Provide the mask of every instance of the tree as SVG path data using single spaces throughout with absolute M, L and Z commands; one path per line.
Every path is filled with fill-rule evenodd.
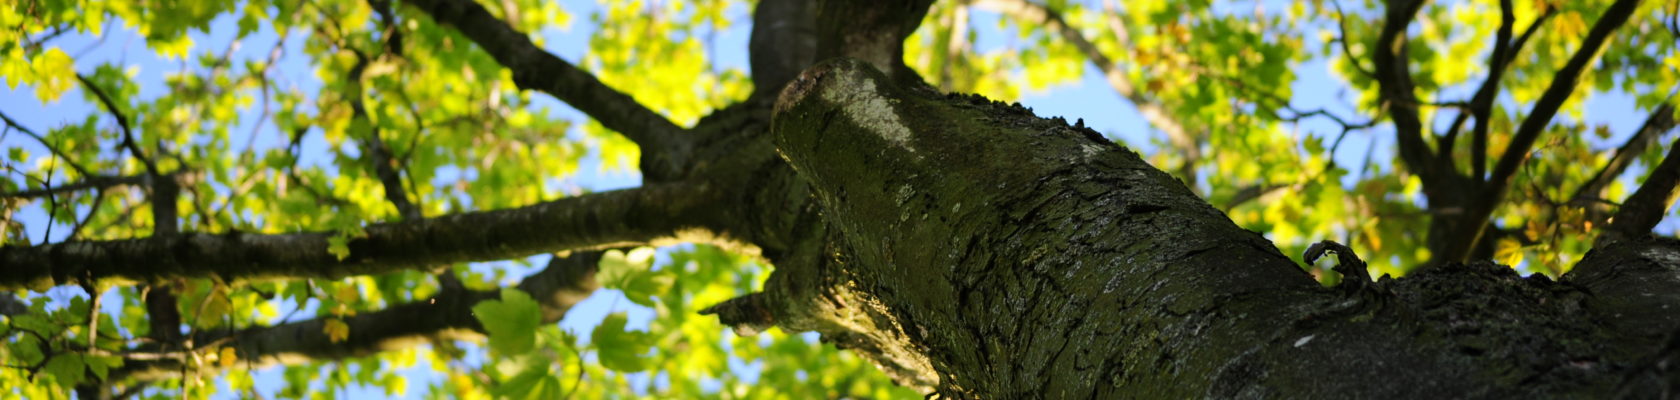
M 33 244 L 16 218 L 0 251 L 0 285 L 31 290 L 27 301 L 3 296 L 5 380 L 32 399 L 74 387 L 81 397 L 215 391 L 206 377 L 224 374 L 233 390 L 250 390 L 244 369 L 287 363 L 285 396 L 301 396 L 329 361 L 358 366 L 326 369 L 327 384 L 401 382 L 392 370 L 422 342 L 449 377 L 432 388 L 458 396 L 558 397 L 626 394 L 626 372 L 653 371 L 669 382 L 637 389 L 672 396 L 902 396 L 929 392 L 952 398 L 1091 397 L 1667 397 L 1676 389 L 1680 294 L 1680 241 L 1653 234 L 1680 184 L 1680 157 L 1653 144 L 1675 124 L 1670 99 L 1680 75 L 1680 9 L 1635 0 L 1439 3 L 1393 0 L 1346 12 L 1333 2 L 1261 5 L 1249 16 L 1203 2 L 1084 5 L 998 0 L 957 3 L 763 0 L 752 11 L 751 75 L 705 69 L 692 31 L 725 23 L 728 4 L 617 6 L 596 16 L 603 27 L 583 68 L 545 50 L 531 33 L 562 15 L 547 2 L 369 1 L 173 4 L 26 2 L 6 9 L 5 76 L 50 101 L 74 85 L 104 114 L 42 134 L 7 116 L 6 125 L 50 151 L 43 157 L 12 150 L 7 210 L 37 207 L 70 233 Z M 97 31 L 107 15 L 138 25 L 155 51 L 185 55 L 186 33 L 231 10 L 241 31 L 301 32 L 323 83 L 314 99 L 270 81 L 286 39 L 268 59 L 237 65 L 231 51 L 201 57 L 202 73 L 172 77 L 168 94 L 143 102 L 126 72 L 108 64 L 83 75 L 64 51 L 44 44 L 64 31 Z M 1166 139 L 1152 161 L 1085 126 L 966 92 L 1019 95 L 1002 77 L 1019 68 L 1034 86 L 1074 78 L 1088 64 Z M 558 137 L 566 123 L 528 109 L 539 93 L 587 114 L 586 137 L 606 162 L 630 153 L 644 181 L 636 188 L 560 196 L 547 181 L 576 167 L 585 141 Z M 1596 154 L 1582 132 L 1607 130 L 1578 116 L 1592 94 L 1627 94 L 1650 117 L 1611 154 Z M 584 343 L 553 324 L 602 284 L 658 314 L 647 330 L 629 329 L 625 314 L 607 315 Z M 1303 60 L 1328 59 L 1358 97 L 1350 112 L 1297 107 L 1289 86 Z M 259 119 L 285 133 L 285 145 L 264 152 L 232 149 L 229 129 L 254 92 L 262 93 Z M 1395 137 L 1396 168 L 1339 166 L 1335 152 L 1350 134 Z M 971 10 L 996 11 L 1033 43 L 987 54 L 969 30 Z M 724 339 L 715 320 L 746 338 L 772 331 L 769 347 L 734 338 L 732 351 L 767 358 L 762 387 L 726 376 Z M 511 284 L 464 265 L 548 254 L 547 265 Z M 301 159 L 311 140 L 330 148 L 332 172 Z M 485 335 L 490 362 L 450 363 Z M 275 303 L 314 304 L 313 318 L 278 317 Z M 760 287 L 739 278 L 759 261 L 774 266 Z M 654 270 L 651 247 L 703 243 L 672 253 Z M 1330 125 L 1336 135 L 1294 136 L 1286 129 Z M 825 348 L 781 332 L 818 332 Z M 1334 252 L 1333 273 L 1311 262 Z M 1526 276 L 1489 258 L 1541 272 Z M 1313 51 L 1304 32 L 1324 29 Z M 860 358 L 886 374 L 866 377 Z

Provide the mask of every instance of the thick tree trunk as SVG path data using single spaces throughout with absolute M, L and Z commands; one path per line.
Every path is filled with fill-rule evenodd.
M 792 330 L 817 330 L 827 339 L 876 360 L 903 384 L 923 386 L 954 398 L 1419 397 L 1603 396 L 1613 393 L 1658 395 L 1672 374 L 1659 361 L 1665 339 L 1680 322 L 1667 307 L 1680 301 L 1672 292 L 1680 247 L 1673 241 L 1642 240 L 1598 250 L 1563 284 L 1539 276 L 1522 279 L 1507 267 L 1487 263 L 1451 264 L 1399 280 L 1385 278 L 1371 285 L 1324 289 L 1258 234 L 1241 229 L 1169 176 L 1087 128 L 1035 117 L 1027 110 L 973 96 L 941 95 L 924 86 L 902 87 L 865 62 L 840 58 L 808 69 L 785 89 L 776 105 L 772 130 L 778 151 L 813 191 L 822 228 L 821 256 L 776 255 L 777 274 L 765 291 L 712 308 L 727 323 L 755 331 L 773 324 Z

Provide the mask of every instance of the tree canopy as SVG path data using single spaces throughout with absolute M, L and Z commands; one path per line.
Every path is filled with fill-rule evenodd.
M 827 333 L 858 320 L 788 318 L 773 289 L 827 286 L 770 272 L 803 263 L 845 266 L 830 231 L 802 228 L 815 216 L 905 221 L 910 211 L 819 209 L 805 179 L 835 181 L 790 158 L 821 156 L 783 131 L 807 120 L 770 115 L 799 109 L 806 67 L 839 56 L 892 59 L 880 78 L 941 93 L 972 93 L 1005 103 L 1106 95 L 1101 116 L 1038 108 L 1132 149 L 1246 230 L 1258 232 L 1325 286 L 1340 283 L 1343 275 L 1301 256 L 1322 239 L 1343 242 L 1379 275 L 1400 276 L 1450 263 L 1491 259 L 1525 274 L 1564 275 L 1598 245 L 1680 231 L 1667 217 L 1680 179 L 1680 157 L 1671 143 L 1680 79 L 1680 3 L 1636 0 L 1346 1 L 973 0 L 940 2 L 667 1 L 411 0 L 23 0 L 0 8 L 0 74 L 9 90 L 0 105 L 3 176 L 0 190 L 0 398 L 211 397 L 356 398 L 355 394 L 447 398 L 695 398 L 914 398 L 930 391 L 929 368 L 862 339 L 794 333 L 789 324 Z M 879 35 L 818 36 L 838 23 Z M 845 102 L 885 101 L 865 91 L 842 96 Z

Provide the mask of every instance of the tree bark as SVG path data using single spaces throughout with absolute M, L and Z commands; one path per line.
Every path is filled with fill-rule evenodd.
M 1520 277 L 1508 267 L 1485 263 L 1450 263 L 1398 280 L 1385 278 L 1369 285 L 1324 289 L 1258 234 L 1241 229 L 1174 179 L 1090 130 L 1035 117 L 1029 111 L 974 96 L 941 95 L 924 86 L 900 86 L 866 62 L 841 59 L 809 69 L 782 91 L 771 127 L 778 151 L 811 187 L 825 223 L 832 261 L 791 269 L 778 262 L 775 280 L 842 283 L 804 286 L 822 293 L 789 293 L 796 285 L 779 286 L 708 309 L 736 327 L 812 330 L 881 364 L 904 384 L 922 386 L 951 398 L 1228 398 L 1469 397 L 1655 395 L 1667 388 L 1664 340 L 1680 321 L 1660 311 L 1680 300 L 1665 294 L 1680 263 L 1680 242 L 1643 239 L 1594 251 L 1565 282 Z

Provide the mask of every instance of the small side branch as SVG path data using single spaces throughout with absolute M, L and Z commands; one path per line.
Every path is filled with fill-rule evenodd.
M 1606 235 L 1600 238 L 1611 240 L 1633 237 L 1649 234 L 1661 220 L 1674 201 L 1680 187 L 1680 140 L 1677 140 L 1661 163 L 1656 166 L 1638 189 L 1624 201 L 1607 228 Z
M 147 175 L 131 175 L 129 176 L 91 176 L 80 181 L 53 187 L 18 191 L 9 193 L 0 192 L 0 198 L 32 199 L 57 194 L 93 189 L 97 190 L 120 186 L 143 185 L 149 180 Z
M 1599 199 L 1603 190 L 1619 176 L 1652 144 L 1663 134 L 1676 126 L 1673 105 L 1663 104 L 1653 110 L 1638 131 L 1616 150 L 1612 157 L 1592 178 L 1576 190 L 1570 201 L 1577 205 L 1592 203 Z
M 1555 9 L 1548 6 L 1541 14 L 1514 43 L 1511 39 L 1514 21 L 1513 7 L 1510 0 L 1502 0 L 1501 4 L 1502 10 L 1502 23 L 1497 35 L 1496 47 L 1488 62 L 1490 73 L 1471 100 L 1469 112 L 1477 119 L 1472 132 L 1471 177 L 1479 180 L 1485 178 L 1488 134 L 1491 123 L 1491 113 L 1501 80 L 1508 67 L 1536 31 L 1555 13 Z M 1443 151 L 1443 158 L 1450 159 L 1450 152 Z M 1444 148 L 1450 148 L 1451 142 L 1443 143 Z
M 1158 102 L 1139 92 L 1116 62 L 1101 52 L 1099 48 L 1078 30 L 1067 23 L 1061 14 L 1047 6 L 1028 0 L 983 0 L 976 3 L 976 7 L 1001 13 L 1017 19 L 1043 24 L 1074 45 L 1104 76 L 1111 88 L 1131 102 L 1151 125 L 1163 132 L 1173 146 L 1178 148 L 1185 160 L 1185 166 L 1180 172 L 1191 181 L 1195 181 L 1193 165 L 1201 158 L 1199 141 Z M 1131 48 L 1131 44 L 1123 40 L 1119 45 L 1123 48 Z
M 348 358 L 407 348 L 427 340 L 469 338 L 482 334 L 482 328 L 472 314 L 471 307 L 483 300 L 497 298 L 495 291 L 446 290 L 432 297 L 340 319 L 349 327 L 349 337 L 335 342 L 322 332 L 328 318 L 319 318 L 270 326 L 258 326 L 235 331 L 206 332 L 193 338 L 196 343 L 218 343 L 236 350 L 241 365 L 262 366 Z M 571 308 L 599 287 L 594 277 L 601 253 L 592 251 L 553 257 L 544 270 L 524 280 L 517 286 L 538 301 L 545 324 L 555 323 Z M 149 357 L 128 360 L 122 368 L 111 372 L 110 381 L 132 378 L 145 381 L 177 377 L 184 371 L 181 357 Z M 135 351 L 141 354 L 172 354 L 143 348 Z M 203 368 L 220 368 L 212 364 L 198 365 L 196 373 L 209 373 Z
M 684 165 L 692 146 L 683 129 L 624 93 L 610 87 L 589 73 L 536 46 L 525 33 L 519 32 L 472 0 L 410 0 L 405 2 L 418 8 L 440 23 L 452 26 L 476 43 L 505 67 L 511 70 L 516 84 L 523 89 L 544 91 L 569 104 L 598 121 L 604 126 L 622 134 L 642 147 L 644 154 L 644 172 L 654 176 L 674 176 Z
M 114 100 L 103 90 L 84 75 L 76 74 L 78 79 L 86 89 L 93 93 L 116 120 L 123 135 L 122 145 L 138 160 L 145 166 L 147 172 L 155 178 L 160 176 L 160 172 L 154 163 L 143 154 L 131 128 L 130 120 L 117 106 Z

